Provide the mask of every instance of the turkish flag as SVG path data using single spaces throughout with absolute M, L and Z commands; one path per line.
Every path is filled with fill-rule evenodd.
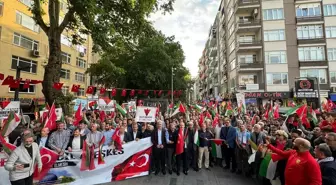
M 162 90 L 159 90 L 158 95 L 159 96 L 163 95 L 162 94 Z
M 150 162 L 150 157 L 152 150 L 150 146 L 149 148 L 134 154 L 120 164 L 116 165 L 113 169 L 111 174 L 112 178 L 111 181 L 118 181 L 140 176 L 147 175 L 149 174 Z
M 2 83 L 2 85 L 8 85 L 12 84 L 13 80 L 14 82 L 14 77 L 12 76 L 7 76 L 6 78 Z
M 142 94 L 142 90 L 138 90 L 137 94 L 138 92 L 138 94 Z
M 40 152 L 42 163 L 43 164 L 42 169 L 40 173 L 39 173 L 36 165 L 34 173 L 33 178 L 36 180 L 40 180 L 44 178 L 45 176 L 49 171 L 58 159 L 59 155 L 53 151 L 45 147 L 42 147 L 40 150 Z
M 16 89 L 20 87 L 21 78 L 19 79 L 18 79 L 11 81 L 11 85 L 10 83 L 9 87 L 12 88 Z
M 31 80 L 31 82 L 29 83 L 34 84 L 38 84 L 44 82 L 40 80 Z
M 112 88 L 111 95 L 112 97 L 116 96 L 117 92 L 118 91 L 114 88 L 113 90 Z
M 170 89 L 167 93 L 168 96 L 171 95 L 171 92 Z
M 94 88 L 93 86 L 89 86 L 87 89 L 86 94 L 93 94 Z
M 184 138 L 183 134 L 182 129 L 179 129 L 178 138 L 177 137 L 176 152 L 175 151 L 176 155 L 182 154 L 184 151 Z
M 106 114 L 104 110 L 101 110 L 99 115 L 101 122 L 104 122 L 106 118 Z
M 132 96 L 132 98 L 135 94 L 135 90 L 133 88 L 130 92 L 130 96 Z
M 79 105 L 75 114 L 74 121 L 73 125 L 76 126 L 78 126 L 80 121 L 84 118 L 83 117 L 82 106 L 80 102 L 80 105 Z
M 125 97 L 127 92 L 126 89 L 123 89 L 121 95 L 123 97 Z
M 56 123 L 57 119 L 55 104 L 53 103 L 49 111 L 49 115 L 46 120 L 44 126 L 44 127 L 49 128 L 50 131 L 55 130 L 57 127 Z
M 71 92 L 73 92 L 77 93 L 79 91 L 80 85 L 76 85 L 74 83 L 71 89 Z
M 30 79 L 26 79 L 23 86 L 23 89 L 28 89 L 30 84 Z
M 115 145 L 116 149 L 121 150 L 122 148 L 122 142 L 121 138 L 119 134 L 120 130 L 119 132 L 119 128 L 117 128 L 114 133 L 112 137 L 112 139 L 115 143 Z
M 144 96 L 148 96 L 149 91 L 147 89 L 144 93 Z
M 101 87 L 100 89 L 100 93 L 101 95 L 105 94 L 106 90 L 105 88 Z
M 55 82 L 54 81 L 53 88 L 57 90 L 61 90 L 63 85 L 63 83 Z

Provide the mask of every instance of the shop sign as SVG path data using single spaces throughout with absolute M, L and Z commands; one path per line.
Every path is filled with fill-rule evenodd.
M 245 98 L 276 98 L 280 99 L 285 98 L 290 98 L 290 92 L 245 92 Z

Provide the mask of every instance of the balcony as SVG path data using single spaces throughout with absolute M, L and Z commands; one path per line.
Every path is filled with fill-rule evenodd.
M 239 85 L 239 90 L 248 91 L 255 91 L 264 90 L 265 88 L 265 83 L 259 83 L 257 84 L 249 84 Z
M 260 19 L 254 19 L 252 20 L 239 20 L 237 23 L 238 27 L 237 25 L 237 33 L 250 32 L 255 32 L 259 30 L 260 30 L 261 26 L 261 22 Z
M 239 71 L 258 71 L 263 70 L 264 66 L 263 62 L 261 61 L 253 61 L 249 62 L 242 62 L 238 63 L 238 67 Z
M 217 40 L 216 36 L 211 35 L 210 38 L 209 46 L 212 47 L 216 46 Z
M 261 49 L 262 49 L 262 42 L 259 40 L 253 40 L 251 41 L 241 41 L 237 42 L 237 49 L 238 53 L 240 51 L 257 51 Z
M 304 17 L 297 17 L 296 20 L 297 23 L 317 22 L 322 22 L 324 21 L 324 17 L 322 15 L 320 16 Z
M 236 4 L 235 3 L 235 7 L 237 11 L 237 13 L 245 12 L 251 10 L 249 11 L 253 11 L 256 8 L 260 7 L 260 0 L 238 0 Z
M 316 44 L 325 44 L 326 42 L 325 37 L 323 36 L 319 37 L 313 38 L 298 38 L 297 42 L 299 46 L 300 45 Z
M 299 61 L 299 66 L 302 67 L 307 67 L 322 66 L 328 66 L 328 61 L 326 60 L 321 60 L 319 61 Z
M 216 57 L 217 55 L 217 47 L 212 47 L 210 53 L 211 58 L 212 57 Z

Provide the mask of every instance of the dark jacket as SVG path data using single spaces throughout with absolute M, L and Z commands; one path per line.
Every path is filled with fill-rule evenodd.
M 86 138 L 86 136 L 80 136 L 80 146 L 81 150 L 83 146 L 83 142 Z M 69 147 L 73 148 L 72 145 L 72 141 L 73 143 L 74 136 L 70 136 L 69 142 L 67 148 Z
M 151 137 L 152 133 L 151 131 L 146 129 L 144 132 L 140 131 L 141 133 L 142 138 L 144 138 Z
M 178 134 L 177 130 L 174 130 L 173 132 L 170 130 L 166 131 L 168 132 L 168 136 L 169 140 L 175 142 L 172 144 L 168 144 L 167 142 L 167 148 L 173 148 L 175 149 L 177 141 Z
M 128 142 L 133 141 L 132 139 L 131 141 L 131 136 L 128 132 L 124 132 L 124 137 L 123 141 L 127 143 Z
M 36 140 L 36 142 L 38 145 L 39 146 L 40 145 L 41 137 L 42 136 L 38 136 Z M 48 135 L 45 145 L 46 148 L 49 148 L 49 137 Z
M 201 130 L 199 130 L 199 135 L 200 143 L 199 147 L 209 147 L 211 146 L 209 138 L 210 140 L 212 137 L 211 133 L 209 131 L 205 131 L 205 132 Z
M 329 161 L 325 162 L 321 162 L 319 163 L 322 175 L 322 185 L 336 185 L 336 162 L 334 161 Z
M 236 144 L 236 138 L 237 132 L 236 128 L 235 128 L 231 126 L 227 128 L 229 129 L 228 130 L 225 134 L 225 130 L 227 127 L 222 127 L 220 133 L 220 138 L 226 141 L 226 142 L 229 146 L 231 148 L 235 148 Z
M 151 140 L 153 144 L 154 148 L 155 147 L 158 145 L 158 129 L 154 129 L 154 131 L 152 133 Z M 165 131 L 166 130 L 162 129 L 161 140 L 161 142 L 164 147 L 166 146 Z
M 141 131 L 137 131 L 136 136 L 136 138 L 134 138 L 133 131 L 129 133 L 130 137 L 130 141 L 133 141 L 137 138 L 141 139 L 142 138 L 142 134 Z
M 188 141 L 187 146 L 188 149 L 192 149 L 194 146 L 194 138 L 195 132 L 193 128 L 191 131 L 188 127 L 188 139 L 189 143 Z

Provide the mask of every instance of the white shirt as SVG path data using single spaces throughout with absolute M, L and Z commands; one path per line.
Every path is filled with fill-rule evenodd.
M 47 137 L 41 137 L 40 140 L 39 147 L 45 147 L 47 139 L 49 138 Z
M 133 137 L 135 141 L 137 134 L 137 132 L 133 132 Z
M 121 142 L 125 141 L 124 140 L 124 134 L 120 135 Z
M 158 145 L 162 145 L 162 130 L 158 130 Z
M 215 138 L 218 139 L 220 138 L 220 136 L 221 128 L 224 126 L 220 127 L 217 125 L 215 128 Z
M 80 146 L 80 136 L 76 136 L 78 137 L 74 137 L 72 142 L 71 145 L 72 143 L 71 147 L 72 145 L 72 150 L 80 150 L 81 149 Z

